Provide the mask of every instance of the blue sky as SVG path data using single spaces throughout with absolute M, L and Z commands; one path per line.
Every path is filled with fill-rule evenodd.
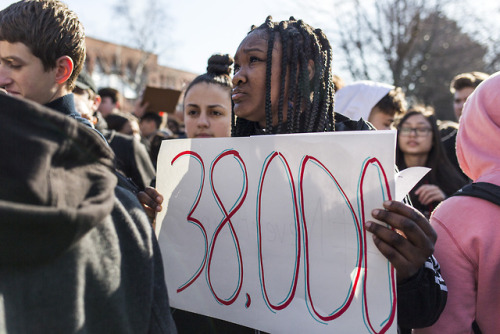
M 283 20 L 292 15 L 305 21 L 314 27 L 321 27 L 332 42 L 335 32 L 334 17 L 339 6 L 351 6 L 353 1 L 345 0 L 253 0 L 249 1 L 227 0 L 159 0 L 162 4 L 167 14 L 164 21 L 166 29 L 159 50 L 159 61 L 163 65 L 196 73 L 203 73 L 206 69 L 206 62 L 210 55 L 217 52 L 234 54 L 239 44 L 249 30 L 251 24 L 261 24 L 270 13 L 275 20 Z M 114 17 L 113 5 L 123 0 L 65 0 L 69 7 L 76 12 L 85 27 L 87 35 L 93 37 L 125 45 L 130 45 L 124 32 L 125 28 L 117 23 Z M 470 6 L 465 8 L 478 14 L 485 13 L 487 18 L 500 22 L 499 3 L 495 0 L 481 0 L 481 6 Z M 335 43 L 333 43 L 334 55 L 334 68 L 338 74 L 343 75 L 338 55 Z M 0 0 L 0 9 L 14 2 L 9 0 Z M 137 6 L 141 6 L 147 0 L 135 1 Z M 472 3 L 473 0 L 455 0 L 455 4 L 459 1 Z M 375 0 L 361 0 L 362 4 Z
M 313 9 L 309 15 L 300 10 L 304 6 L 311 6 L 311 1 L 301 0 L 292 1 L 282 0 L 253 0 L 244 2 L 233 0 L 160 0 L 165 6 L 165 10 L 168 14 L 166 21 L 168 29 L 162 51 L 160 55 L 160 64 L 196 73 L 205 73 L 208 58 L 215 52 L 234 54 L 239 44 L 249 30 L 252 24 L 262 24 L 266 17 L 271 14 L 275 20 L 283 20 L 293 15 L 297 18 L 301 18 L 314 27 L 321 27 L 322 22 L 328 21 L 329 17 L 324 9 L 332 9 L 334 0 L 315 0 L 316 11 Z M 64 0 L 66 4 L 77 13 L 84 26 L 88 36 L 127 45 L 127 40 L 123 33 L 123 27 L 118 26 L 114 19 L 113 5 L 121 0 Z M 0 0 L 0 8 L 4 8 L 14 1 Z M 140 4 L 146 1 L 135 1 Z
M 166 5 L 165 10 L 168 14 L 166 24 L 168 28 L 166 41 L 167 47 L 162 50 L 160 57 L 160 62 L 165 65 L 197 73 L 205 72 L 207 59 L 214 53 L 225 53 L 234 54 L 239 44 L 249 30 L 252 24 L 261 24 L 270 13 L 277 20 L 285 19 L 292 15 L 296 15 L 301 0 L 297 2 L 293 2 L 282 0 L 267 1 L 263 0 L 254 0 L 245 2 L 226 0 L 188 0 L 180 1 L 162 0 Z M 112 17 L 112 5 L 116 0 L 68 0 L 65 2 L 79 14 L 89 36 L 106 39 L 113 39 L 108 31 L 104 28 L 98 28 L 106 25 L 92 13 L 99 12 L 98 7 L 103 5 L 102 12 L 108 12 L 107 20 Z M 112 29 L 112 23 L 108 21 L 108 29 Z M 324 1 L 325 5 L 333 1 Z
M 289 10 L 274 14 L 276 5 L 269 1 L 255 0 L 243 3 L 238 1 L 220 0 L 191 0 L 177 1 L 163 0 L 168 17 L 165 21 L 167 27 L 165 45 L 160 45 L 160 62 L 165 65 L 197 73 L 205 72 L 207 59 L 214 53 L 227 53 L 234 54 L 240 42 L 244 37 L 252 24 L 261 24 L 271 12 L 275 19 L 285 19 L 291 15 L 286 13 L 294 10 L 289 6 Z M 117 25 L 112 23 L 114 0 L 66 0 L 67 5 L 77 12 L 84 25 L 88 36 L 109 40 L 122 44 L 126 44 L 126 38 L 112 34 Z M 278 0 L 282 4 L 287 2 Z

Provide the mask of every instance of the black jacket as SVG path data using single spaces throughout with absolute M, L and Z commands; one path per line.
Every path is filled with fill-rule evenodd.
M 112 130 L 104 130 L 103 133 L 110 146 L 115 154 L 115 160 L 116 168 L 135 183 L 141 190 L 150 185 L 155 176 L 155 170 L 146 148 L 140 141 L 132 136 L 125 135 Z
M 140 204 L 132 193 L 116 185 L 117 180 L 113 170 L 113 153 L 97 132 L 64 115 L 30 102 L 0 95 L 0 111 L 3 119 L 0 123 L 0 180 L 0 333 L 174 333 L 175 329 L 170 313 L 161 257 L 154 233 Z
M 144 190 L 147 185 L 148 187 L 155 176 L 155 171 L 146 149 L 138 140 L 134 140 L 133 137 L 119 134 L 114 131 L 105 130 L 104 134 L 96 130 L 105 141 L 107 141 L 115 154 L 115 168 L 126 177 L 131 179 L 140 190 Z M 49 103 L 46 106 L 74 119 L 87 126 L 93 128 L 92 124 L 86 119 L 82 117 L 76 110 L 74 103 L 74 98 L 73 94 L 68 94 Z

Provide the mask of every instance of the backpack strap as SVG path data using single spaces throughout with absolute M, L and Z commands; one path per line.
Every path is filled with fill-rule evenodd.
M 472 183 L 465 186 L 451 196 L 467 196 L 480 198 L 496 204 L 500 206 L 500 186 L 485 182 L 478 182 L 476 183 Z

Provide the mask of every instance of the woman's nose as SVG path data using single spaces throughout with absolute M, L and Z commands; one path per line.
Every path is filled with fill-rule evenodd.
M 239 68 L 234 74 L 232 80 L 232 82 L 233 86 L 237 86 L 242 83 L 245 82 L 246 82 L 246 76 L 244 71 L 243 68 Z
M 201 113 L 200 117 L 198 119 L 198 127 L 205 128 L 209 127 L 209 120 L 206 114 L 207 113 Z

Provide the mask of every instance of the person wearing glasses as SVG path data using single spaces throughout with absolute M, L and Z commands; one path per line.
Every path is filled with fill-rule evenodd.
M 399 169 L 403 170 L 410 167 L 422 166 L 431 168 L 431 170 L 413 189 L 410 193 L 410 198 L 414 207 L 422 213 L 428 218 L 434 209 L 439 203 L 465 185 L 467 181 L 453 166 L 447 157 L 442 145 L 437 124 L 437 120 L 432 109 L 421 106 L 411 108 L 398 122 L 397 125 L 398 134 L 396 152 L 396 162 Z

